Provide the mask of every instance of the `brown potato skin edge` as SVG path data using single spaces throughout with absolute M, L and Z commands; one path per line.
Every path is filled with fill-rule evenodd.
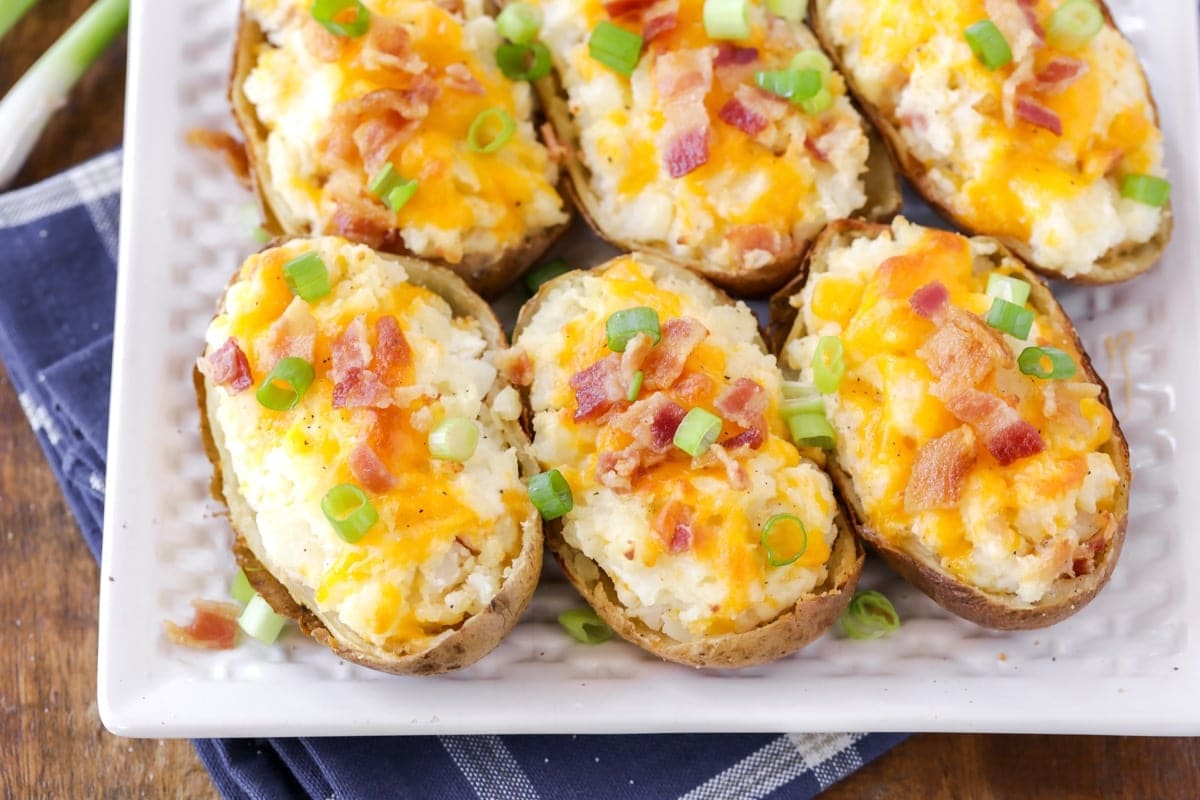
M 825 23 L 824 12 L 830 0 L 815 0 L 810 4 L 809 24 L 825 51 L 845 78 L 850 92 L 856 98 L 858 107 L 868 116 L 886 144 L 892 158 L 904 175 L 926 202 L 942 217 L 970 235 L 986 235 L 985 231 L 975 229 L 952 211 L 947 198 L 941 197 L 929 179 L 924 165 L 910 153 L 904 145 L 900 131 L 882 110 L 867 101 L 853 74 L 847 70 L 842 52 L 835 44 Z M 1146 243 L 1113 247 L 1097 261 L 1093 272 L 1069 277 L 1054 269 L 1039 265 L 1032 259 L 1032 247 L 1025 241 L 1007 237 L 993 237 L 1018 256 L 1032 270 L 1047 277 L 1082 285 L 1102 285 L 1126 281 L 1150 269 L 1160 258 L 1173 232 L 1173 206 L 1169 201 L 1165 206 L 1161 222 L 1155 236 Z M 1150 102 L 1156 128 L 1159 124 L 1157 107 L 1144 72 L 1139 69 Z M 1096 0 L 1110 26 L 1120 32 L 1104 0 Z
M 254 553 L 232 513 L 227 514 L 236 535 L 232 551 L 251 585 L 278 613 L 295 621 L 302 633 L 352 663 L 393 674 L 434 675 L 468 666 L 492 651 L 511 630 L 532 597 L 542 571 L 543 543 L 540 515 L 531 514 L 532 524 L 523 536 L 521 547 L 500 590 L 485 610 L 465 620 L 449 634 L 424 651 L 406 654 L 392 654 L 375 647 L 370 651 L 339 640 L 317 614 L 296 600 L 288 589 L 270 573 Z M 379 254 L 403 262 L 413 279 L 413 272 L 421 273 L 418 282 L 447 299 L 456 315 L 469 314 L 477 317 L 492 349 L 507 347 L 507 340 L 489 305 L 472 292 L 461 279 L 438 266 L 395 255 Z M 213 497 L 230 511 L 223 465 L 224 461 L 208 410 L 208 396 L 216 387 L 195 367 L 193 377 L 199 409 L 201 438 L 214 473 L 209 487 Z M 528 439 L 519 424 L 504 427 L 521 452 L 521 472 L 527 476 L 536 466 L 527 452 Z M 280 243 L 278 239 L 263 249 L 268 249 Z
M 255 114 L 254 106 L 242 92 L 243 83 L 253 68 L 257 49 L 267 39 L 258 25 L 240 11 L 228 95 L 234 118 L 244 137 L 251 182 L 266 230 L 274 234 L 296 236 L 322 235 L 290 212 L 285 201 L 274 188 L 266 154 L 267 131 Z M 542 256 L 546 251 L 570 226 L 569 220 L 564 224 L 530 233 L 520 244 L 492 253 L 469 254 L 457 263 L 417 256 L 406 249 L 398 231 L 392 230 L 377 250 L 415 258 L 447 268 L 462 277 L 473 290 L 489 298 L 499 295 Z M 557 188 L 566 201 L 565 175 Z M 564 201 L 564 210 L 570 215 L 570 204 Z
M 864 563 L 864 552 L 848 523 L 846 510 L 841 506 L 835 521 L 839 531 L 833 545 L 826 579 L 816 590 L 771 621 L 747 632 L 714 636 L 692 642 L 680 642 L 630 617 L 618 598 L 611 581 L 597 562 L 570 546 L 562 537 L 560 520 L 546 523 L 545 533 L 548 546 L 572 584 L 597 613 L 623 639 L 665 660 L 698 668 L 741 668 L 769 662 L 793 653 L 816 639 L 833 625 L 852 597 Z M 654 254 L 636 253 L 636 257 L 712 293 L 717 303 L 730 304 L 735 302 L 704 279 Z M 522 309 L 513 333 L 514 343 L 537 312 L 548 293 L 558 287 L 569 286 L 579 275 L 575 272 L 562 275 L 546 283 Z M 607 268 L 611 261 L 593 268 L 598 271 Z M 528 390 L 526 386 L 523 390 L 528 409 Z M 760 339 L 758 343 L 766 351 L 765 343 Z
M 1109 580 L 1119 558 L 1126 532 L 1131 474 L 1128 445 L 1114 413 L 1112 438 L 1101 451 L 1111 456 L 1121 481 L 1118 485 L 1109 545 L 1097 555 L 1096 569 L 1092 573 L 1074 578 L 1059 578 L 1046 597 L 1034 604 L 1021 603 L 1014 595 L 991 592 L 966 584 L 948 573 L 926 555 L 910 553 L 887 540 L 872 527 L 851 479 L 833 454 L 827 466 L 856 533 L 899 574 L 952 613 L 986 627 L 1005 630 L 1032 629 L 1049 626 L 1075 613 L 1089 602 Z M 799 278 L 772 300 L 772 331 L 780 358 L 787 341 L 804 334 L 803 318 L 786 302 L 801 289 L 811 273 L 824 271 L 827 251 L 847 244 L 857 238 L 873 238 L 890 229 L 885 226 L 844 219 L 825 228 L 812 249 Z M 1108 388 L 1096 372 L 1076 330 L 1040 277 L 1023 267 L 1020 277 L 1031 284 L 1030 305 L 1053 320 L 1056 327 L 1069 331 L 1080 354 L 1080 375 L 1101 387 L 1100 401 L 1113 412 Z M 994 259 L 1013 254 L 993 238 L 1000 248 Z

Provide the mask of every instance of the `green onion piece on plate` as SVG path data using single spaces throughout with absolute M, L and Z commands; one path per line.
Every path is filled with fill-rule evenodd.
M 1028 299 L 1031 288 L 1029 282 L 994 272 L 989 274 L 986 291 L 987 295 L 998 298 L 1019 306 L 1024 306 Z
M 526 272 L 522 279 L 523 284 L 531 295 L 536 293 L 543 284 L 571 270 L 566 261 L 562 259 L 555 259 L 539 265 Z
M 314 0 L 310 9 L 313 18 L 327 30 L 337 36 L 349 38 L 358 38 L 368 33 L 370 22 L 370 15 L 366 7 L 357 0 Z
M 237 602 L 243 605 L 248 604 L 252 598 L 257 594 L 249 582 L 244 570 L 239 568 L 232 582 L 230 592 L 231 597 Z
M 395 212 L 399 212 L 411 199 L 415 194 L 420 183 L 415 179 L 411 180 L 403 181 L 389 191 L 385 203 Z
M 512 116 L 502 108 L 489 108 L 479 113 L 472 123 L 468 131 L 467 140 L 469 149 L 473 152 L 483 154 L 489 154 L 498 150 L 511 139 L 516 129 L 516 124 Z M 498 124 L 499 131 L 490 132 L 486 128 L 495 128 Z
M 265 644 L 274 644 L 287 620 L 283 616 L 276 614 L 270 605 L 259 594 L 254 594 L 249 600 L 237 621 L 240 628 L 247 634 Z
M 547 76 L 551 69 L 551 56 L 545 45 L 539 42 L 528 44 L 503 43 L 496 50 L 496 62 L 502 73 L 512 81 L 535 81 Z
M 807 550 L 808 534 L 802 520 L 797 515 L 782 513 L 769 518 L 763 528 L 760 542 L 766 553 L 768 563 L 772 566 L 786 566 L 798 560 Z M 793 532 L 789 538 L 789 531 Z M 799 535 L 794 535 L 797 530 Z
M 607 345 L 612 352 L 624 352 L 629 342 L 637 335 L 643 333 L 647 334 L 655 345 L 661 340 L 661 332 L 658 314 L 652 307 L 636 307 L 615 312 L 608 319 L 606 323 Z
M 626 398 L 628 402 L 632 403 L 636 401 L 640 393 L 644 380 L 644 372 L 638 369 L 634 374 L 629 387 Z
M 309 251 L 288 261 L 283 267 L 283 272 L 287 286 L 292 293 L 307 302 L 311 303 L 329 294 L 331 290 L 327 268 L 319 253 Z
M 823 78 L 820 72 L 815 69 L 794 70 L 756 71 L 755 76 L 756 85 L 765 91 L 796 102 L 813 97 L 822 89 Z
M 844 347 L 842 342 L 837 336 L 822 336 L 818 341 L 812 363 L 815 385 L 822 394 L 830 394 L 836 392 L 844 374 L 845 369 L 844 358 Z
M 627 77 L 631 75 L 638 63 L 643 45 L 643 37 L 626 30 L 607 20 L 602 20 L 594 28 L 588 40 L 589 56 L 618 73 Z
M 312 365 L 303 359 L 296 357 L 285 357 L 279 361 L 264 380 L 255 394 L 259 403 L 270 410 L 279 411 L 286 411 L 295 407 L 301 400 L 314 379 L 315 375 Z
M 743 40 L 749 37 L 751 31 L 748 12 L 749 6 L 748 0 L 704 0 L 702 16 L 705 30 L 710 38 L 720 40 Z
M 544 520 L 558 519 L 573 509 L 573 496 L 570 486 L 563 475 L 556 468 L 533 476 L 528 483 L 528 495 Z
M 836 435 L 833 428 L 823 413 L 800 413 L 787 418 L 788 427 L 794 442 L 798 445 L 816 447 L 826 450 L 832 450 L 836 445 Z
M 361 488 L 351 483 L 342 483 L 329 490 L 321 501 L 322 511 L 340 538 L 351 544 L 359 541 L 378 520 L 378 514 L 372 503 Z
M 435 459 L 463 462 L 469 460 L 477 448 L 479 433 L 478 425 L 472 420 L 462 417 L 447 417 L 431 430 L 428 439 L 428 443 L 431 454 Z
M 1046 346 L 1025 348 L 1018 357 L 1018 367 L 1023 374 L 1028 375 L 1041 379 L 1058 380 L 1069 379 L 1077 373 L 1077 366 L 1071 355 L 1057 348 Z M 1045 362 L 1049 362 L 1048 369 Z
M 1122 179 L 1120 190 L 1121 196 L 1150 206 L 1159 207 L 1165 205 L 1169 198 L 1171 186 L 1169 181 L 1159 177 L 1141 174 L 1127 174 Z
M 801 22 L 807 13 L 808 0 L 767 0 L 767 10 L 771 13 L 784 19 L 791 22 Z
M 1104 18 L 1098 5 L 1092 0 L 1067 0 L 1050 15 L 1046 28 L 1046 40 L 1053 47 L 1063 50 L 1077 50 L 1085 46 L 1103 28 Z
M 673 440 L 674 445 L 692 457 L 700 457 L 715 442 L 720 434 L 723 423 L 721 418 L 702 408 L 697 407 L 690 410 L 681 422 L 674 435 Z
M 521 2 L 514 2 L 507 4 L 496 18 L 496 27 L 499 34 L 513 43 L 524 45 L 530 44 L 536 39 L 542 24 L 542 14 L 540 9 L 527 3 Z
M 1010 63 L 1013 58 L 1010 46 L 1000 29 L 990 19 L 984 19 L 966 28 L 964 34 L 970 48 L 978 60 L 989 70 L 996 70 Z
M 824 79 L 832 73 L 832 64 L 830 60 L 822 51 L 815 49 L 809 49 L 795 54 L 790 63 L 789 68 L 793 70 L 817 70 Z
M 587 644 L 598 644 L 609 640 L 613 635 L 613 631 L 591 608 L 586 609 L 574 609 L 566 611 L 559 615 L 558 622 L 570 636 L 580 642 Z
M 987 324 L 996 329 L 1022 340 L 1026 339 L 1030 331 L 1034 317 L 1033 312 L 1019 305 L 996 297 L 985 319 Z
M 848 606 L 840 616 L 840 623 L 849 638 L 859 640 L 879 639 L 887 636 L 899 629 L 901 622 L 900 618 L 894 607 L 885 595 L 875 590 L 863 590 L 855 593 Z
M 833 95 L 827 87 L 822 86 L 816 94 L 808 98 L 801 99 L 798 104 L 803 111 L 810 116 L 822 113 L 830 108 L 833 103 Z

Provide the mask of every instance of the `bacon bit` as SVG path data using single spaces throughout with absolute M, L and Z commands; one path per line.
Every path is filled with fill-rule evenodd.
M 335 200 L 335 210 L 326 226 L 326 233 L 335 234 L 356 242 L 362 243 L 374 248 L 379 248 L 387 238 L 392 228 L 392 220 L 377 203 L 368 201 L 356 195 L 350 198 L 340 197 Z
M 396 318 L 390 315 L 384 315 L 376 321 L 376 342 L 373 369 L 388 386 L 396 387 L 405 383 L 405 374 L 413 362 L 411 348 Z
M 598 483 L 618 492 L 629 492 L 632 488 L 632 479 L 642 465 L 643 452 L 628 448 L 616 451 L 605 451 L 598 454 L 595 476 Z
M 554 127 L 550 122 L 545 122 L 539 129 L 551 160 L 558 164 L 564 164 L 570 157 L 571 151 L 558 140 Z
M 1040 103 L 1026 96 L 1019 96 L 1016 101 L 1016 116 L 1033 125 L 1047 130 L 1060 137 L 1063 133 L 1062 120 L 1057 114 Z
M 628 560 L 633 560 L 635 556 L 635 550 L 632 546 L 625 551 L 623 555 Z
M 666 0 L 666 2 L 661 2 L 655 5 L 670 6 L 672 10 L 648 16 L 643 26 L 642 35 L 646 44 L 650 44 L 663 35 L 676 28 L 678 23 L 678 0 Z
M 577 408 L 573 417 L 576 422 L 594 420 L 608 412 L 615 404 L 624 400 L 625 392 L 620 379 L 620 356 L 613 353 L 570 378 L 570 384 L 575 393 Z
M 1017 411 L 996 396 L 973 389 L 968 389 L 946 400 L 946 408 L 959 420 L 971 426 L 983 441 L 984 445 L 1001 466 L 1006 466 L 1020 459 L 1042 452 L 1045 448 L 1045 443 L 1037 429 L 1018 415 Z
M 724 467 L 730 487 L 736 491 L 743 491 L 749 488 L 749 477 L 745 469 L 729 452 L 726 446 L 719 444 L 713 444 L 700 458 L 692 460 L 694 468 L 703 468 L 713 463 L 719 463 Z
M 665 505 L 656 518 L 653 527 L 668 550 L 672 554 L 678 554 L 686 551 L 691 548 L 694 539 L 693 524 L 693 509 L 676 500 L 671 500 Z
M 910 306 L 922 317 L 936 321 L 940 320 L 949 304 L 949 293 L 946 287 L 939 281 L 934 281 L 919 288 L 909 299 Z
M 446 66 L 443 71 L 445 76 L 447 86 L 451 89 L 469 94 L 482 96 L 486 94 L 486 90 L 465 64 L 455 63 Z
M 341 56 L 343 39 L 330 32 L 309 16 L 305 21 L 301 30 L 303 43 L 308 52 L 319 60 L 329 63 L 337 62 Z
M 179 626 L 169 620 L 163 621 L 167 636 L 173 643 L 197 649 L 212 650 L 225 650 L 235 648 L 238 628 L 237 619 L 241 612 L 240 606 L 232 603 L 220 602 L 198 598 L 191 601 L 194 612 L 193 620 L 185 627 Z
M 527 354 L 522 348 L 512 347 L 497 354 L 495 361 L 497 368 L 510 384 L 517 386 L 528 386 L 532 384 L 533 376 L 533 366 Z
M 780 111 L 779 103 L 773 98 L 760 90 L 747 84 L 741 84 L 736 89 L 733 96 L 718 110 L 718 116 L 725 122 L 754 138 L 767 129 L 773 121 L 781 118 L 786 111 L 786 103 Z
M 706 163 L 709 157 L 709 130 L 706 124 L 703 129 L 698 128 L 686 131 L 675 136 L 669 143 L 663 159 L 670 177 L 677 178 L 683 177 Z
M 392 490 L 397 484 L 397 480 L 367 441 L 359 443 L 351 453 L 349 457 L 349 466 L 352 474 L 361 485 L 369 491 L 379 494 Z
M 455 542 L 465 549 L 472 555 L 477 557 L 480 553 L 480 550 L 472 546 L 461 536 L 455 536 Z
M 759 54 L 757 48 L 749 47 L 742 47 L 726 42 L 722 42 L 717 45 L 717 50 L 713 60 L 714 67 L 719 67 L 731 65 L 741 65 L 752 64 L 758 60 Z
M 753 85 L 753 76 L 756 69 L 759 55 L 757 49 L 738 47 L 729 43 L 718 43 L 713 65 L 715 76 L 722 87 L 728 92 L 733 93 L 742 85 L 758 90 Z
M 1059 92 L 1065 89 L 1088 71 L 1089 67 L 1086 62 L 1076 58 L 1061 56 L 1055 56 L 1036 76 L 1039 91 L 1050 93 Z
M 226 386 L 235 394 L 251 386 L 253 381 L 247 358 L 234 338 L 230 337 L 221 347 L 199 362 L 199 366 L 202 373 L 206 375 L 217 385 Z
M 340 383 L 346 379 L 352 371 L 365 369 L 371 358 L 371 351 L 366 339 L 365 315 L 358 315 L 333 342 L 331 348 L 332 360 L 331 377 L 335 384 Z
M 918 452 L 905 490 L 904 501 L 906 512 L 912 514 L 931 509 L 954 507 L 958 503 L 962 488 L 962 483 L 976 459 L 975 436 L 967 425 L 960 427 L 922 445 Z
M 655 4 L 656 0 L 609 0 L 609 2 L 604 3 L 604 7 L 609 16 L 616 20 L 626 16 L 630 16 L 639 15 Z
M 814 138 L 810 136 L 806 136 L 804 144 L 806 151 L 810 153 L 816 160 L 822 163 L 829 163 L 829 158 L 823 149 L 819 146 Z
M 649 391 L 665 389 L 672 385 L 680 375 L 688 358 L 697 345 L 707 337 L 709 331 L 698 321 L 689 317 L 681 317 L 668 320 L 662 327 L 661 340 L 642 364 L 644 375 L 644 390 Z
M 260 366 L 272 369 L 279 360 L 286 357 L 297 357 L 312 363 L 317 331 L 317 324 L 307 303 L 297 296 L 291 302 L 280 317 L 272 323 L 264 337 L 256 346 L 258 356 L 257 361 Z
M 726 236 L 733 246 L 739 263 L 744 266 L 753 266 L 776 260 L 792 251 L 793 241 L 791 236 L 765 224 L 758 223 L 748 225 L 737 225 L 730 228 Z
M 343 380 L 335 384 L 332 397 L 332 408 L 341 408 L 386 407 L 392 403 L 392 394 L 376 373 L 368 369 L 351 369 Z
M 758 449 L 765 442 L 765 436 L 763 428 L 759 427 L 753 427 L 725 440 L 722 444 L 726 448 L 730 450 L 735 450 L 745 446 L 751 449 Z
M 693 372 L 682 375 L 670 388 L 673 395 L 684 404 L 690 406 L 701 405 L 712 396 L 716 386 L 715 381 L 706 374 Z
M 713 74 L 712 58 L 704 48 L 671 52 L 661 55 L 654 64 L 654 78 L 656 86 L 663 100 L 668 132 L 667 145 L 664 149 L 664 161 L 671 177 L 679 178 L 708 162 L 710 132 L 708 112 L 704 105 L 704 98 L 711 86 Z
M 415 75 L 423 73 L 426 69 L 426 64 L 411 46 L 411 36 L 403 24 L 379 15 L 373 15 L 369 31 L 362 49 L 363 64 L 370 69 L 395 70 Z
M 1090 538 L 1078 544 L 1072 555 L 1072 572 L 1076 577 L 1093 573 L 1095 569 L 1096 556 L 1109 544 L 1111 534 L 1107 523 L 1112 515 L 1105 513 L 1098 516 L 1101 523 L 1099 531 Z
M 390 111 L 367 119 L 354 129 L 352 136 L 355 146 L 368 173 L 373 174 L 391 160 L 392 154 L 410 140 L 415 132 L 418 123 L 406 119 L 397 112 Z
M 648 334 L 638 333 L 627 343 L 626 348 L 621 358 L 621 377 L 627 386 L 632 383 L 635 373 L 641 369 L 642 365 L 654 346 L 652 338 Z
M 614 420 L 614 427 L 631 434 L 634 441 L 627 447 L 616 452 L 602 452 L 598 458 L 596 475 L 598 482 L 617 490 L 630 490 L 633 479 L 639 472 L 664 461 L 673 448 L 673 437 L 687 412 L 663 393 L 656 393 L 635 403 Z
M 723 443 L 726 448 L 733 449 L 744 445 L 756 450 L 765 440 L 766 419 L 765 413 L 769 403 L 766 391 L 757 382 L 743 377 L 736 380 L 719 395 L 714 402 L 714 407 L 726 418 L 740 425 L 747 430 Z
M 1045 41 L 1045 31 L 1037 17 L 1036 10 L 1036 4 L 1037 0 L 1016 0 L 1023 14 L 1030 29 L 1040 41 Z
M 975 314 L 947 305 L 938 329 L 916 352 L 939 381 L 932 393 L 943 399 L 954 396 L 967 389 L 975 387 L 996 369 L 1012 367 L 1014 360 L 1012 354 L 1001 336 Z
M 249 159 L 245 143 L 225 131 L 201 128 L 193 128 L 186 133 L 186 141 L 190 146 L 211 152 L 221 157 L 238 183 L 244 188 L 250 189 L 251 183 Z

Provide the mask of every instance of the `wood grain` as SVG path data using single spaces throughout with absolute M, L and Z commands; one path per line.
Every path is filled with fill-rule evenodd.
M 0 587 L 0 792 L 0 797 L 216 797 L 215 792 L 188 742 L 119 739 L 103 730 L 95 710 L 97 568 L 85 548 L 8 381 L 0 373 Z M 1200 740 L 1099 737 L 998 736 L 929 734 L 916 736 L 826 793 L 828 800 L 920 798 L 1065 800 L 1098 797 L 1128 800 L 1200 797 Z M 55 173 L 121 142 L 125 50 L 122 42 L 102 58 L 53 121 L 17 181 L 21 186 Z M 0 44 L 0 92 L 5 91 L 87 5 L 90 0 L 45 0 Z

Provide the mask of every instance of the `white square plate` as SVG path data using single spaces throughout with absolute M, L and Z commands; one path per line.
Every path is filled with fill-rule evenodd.
M 662 663 L 621 642 L 589 647 L 570 641 L 552 620 L 561 609 L 580 603 L 559 576 L 550 573 L 514 634 L 475 667 L 443 678 L 401 678 L 351 666 L 292 631 L 271 648 L 247 641 L 231 652 L 203 653 L 172 646 L 163 635 L 162 620 L 187 618 L 192 597 L 224 597 L 233 568 L 228 525 L 207 493 L 210 468 L 201 446 L 190 372 L 219 291 L 252 246 L 244 216 L 248 198 L 218 164 L 184 144 L 186 130 L 230 126 L 225 97 L 237 0 L 133 0 L 125 171 L 100 616 L 99 709 L 109 730 L 135 736 L 227 736 L 530 732 L 777 731 L 908 730 L 1200 734 L 1200 537 L 1191 534 L 1200 518 L 1200 316 L 1200 273 L 1190 261 L 1200 250 L 1197 143 L 1200 139 L 1200 68 L 1195 0 L 1111 1 L 1117 20 L 1144 57 L 1162 116 L 1177 219 L 1175 237 L 1161 266 L 1126 286 L 1060 292 L 1106 380 L 1131 446 L 1135 478 L 1126 548 L 1109 587 L 1084 611 L 1049 630 L 994 633 L 952 617 L 878 565 L 869 567 L 863 585 L 884 588 L 906 621 L 893 639 L 862 643 L 827 636 L 792 658 L 737 673 L 702 672 Z M 580 232 L 564 245 L 577 266 L 597 262 L 609 252 Z

